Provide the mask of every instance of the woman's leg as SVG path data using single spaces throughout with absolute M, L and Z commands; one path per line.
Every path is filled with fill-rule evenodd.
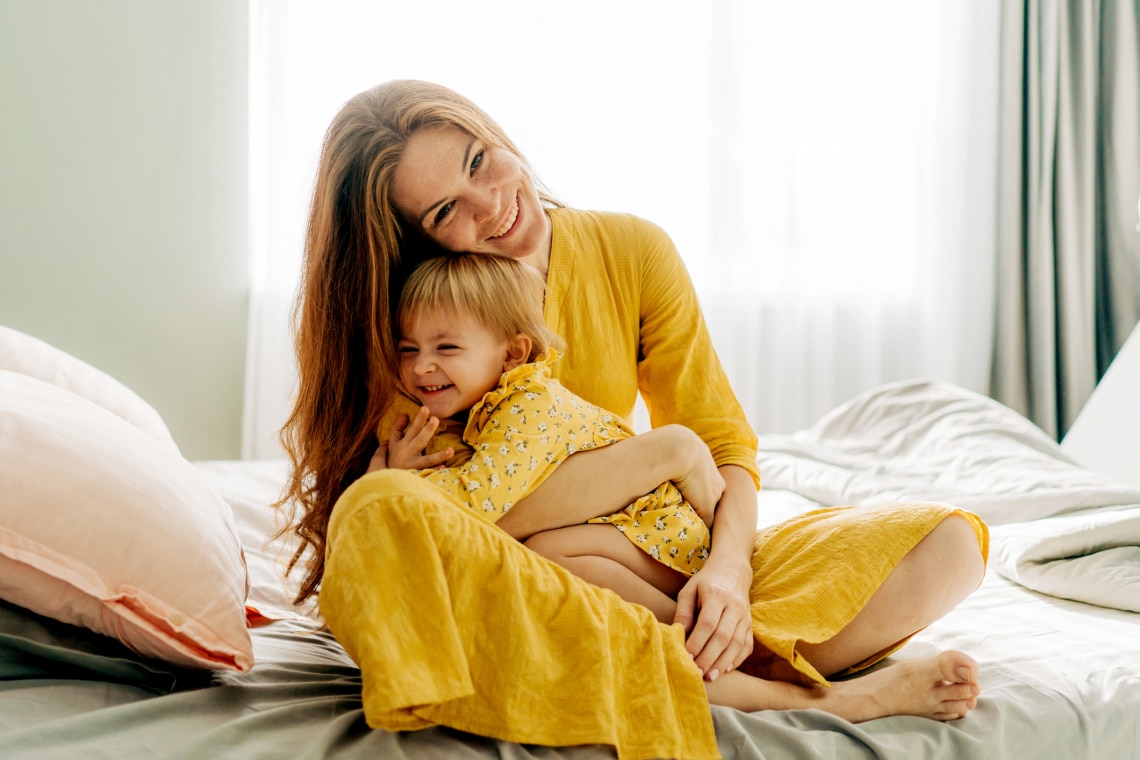
M 829 676 L 867 661 L 943 616 L 975 589 L 984 575 L 984 564 L 975 527 L 964 518 L 953 515 L 943 520 L 908 552 L 854 618 L 832 638 L 818 644 L 801 643 L 796 647 L 822 674 Z M 844 681 L 833 682 L 830 688 L 803 686 L 782 681 L 803 681 L 802 674 L 779 657 L 766 671 L 775 681 L 764 680 L 739 672 L 725 673 L 705 687 L 711 702 L 751 710 L 793 705 L 827 711 L 854 722 L 902 714 L 945 720 L 958 719 L 976 707 L 979 691 L 977 663 L 967 655 L 956 651 L 946 651 L 929 658 L 911 659 Z
M 796 647 L 821 674 L 830 676 L 862 663 L 926 627 L 946 614 L 968 596 L 981 582 L 985 568 L 974 527 L 963 517 L 951 516 L 943 520 L 904 557 L 855 617 L 831 639 L 817 644 L 801 643 Z M 772 675 L 782 678 L 794 678 L 794 668 L 779 660 Z
M 644 608 L 622 602 L 617 595 L 587 583 L 523 547 L 500 530 L 479 520 L 431 485 L 405 472 L 386 471 L 365 476 L 345 493 L 332 515 L 320 607 L 330 628 L 361 667 L 365 716 L 370 726 L 406 731 L 440 724 L 511 741 L 542 744 L 601 743 L 632 747 L 651 756 L 698 756 L 716 752 L 709 716 L 696 667 L 684 649 L 679 626 L 661 626 Z M 825 688 L 764 680 L 733 671 L 704 686 L 709 701 L 746 710 L 819 708 L 857 722 L 894 713 L 953 719 L 972 707 L 977 688 L 977 666 L 965 654 L 947 652 L 926 660 L 912 660 Z M 582 703 L 583 691 L 610 697 Z M 647 737 L 644 725 L 658 726 Z
M 631 543 L 616 527 L 606 524 L 583 524 L 538 533 L 523 542 L 527 547 L 595 585 L 613 590 L 624 599 L 645 606 L 662 622 L 672 624 L 676 608 L 675 597 L 687 579 L 684 575 L 657 561 Z
M 748 711 L 772 709 L 817 709 L 832 713 L 854 723 L 894 715 L 912 715 L 939 720 L 953 720 L 963 717 L 976 706 L 979 692 L 977 664 L 969 656 L 957 651 L 945 651 L 933 657 L 909 660 L 845 681 L 833 683 L 830 688 L 764 680 L 737 671 L 723 674 L 716 681 L 704 683 L 709 702 Z
M 823 676 L 830 676 L 864 662 L 933 623 L 955 607 L 978 586 L 985 570 L 974 527 L 962 517 L 952 515 L 936 525 L 899 563 L 856 616 L 837 635 L 819 644 L 800 643 L 797 648 Z M 596 585 L 611 589 L 628 601 L 639 603 L 651 610 L 660 622 L 672 623 L 676 608 L 675 597 L 686 578 L 648 556 L 611 526 L 594 524 L 572 526 L 535 535 L 525 545 Z M 784 681 L 803 681 L 801 674 L 787 662 L 776 657 L 768 669 L 767 676 Z

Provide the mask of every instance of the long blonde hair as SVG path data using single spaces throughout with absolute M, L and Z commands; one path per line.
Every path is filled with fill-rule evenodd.
M 421 129 L 448 126 L 507 150 L 529 166 L 502 129 L 475 104 L 446 87 L 413 80 L 395 80 L 353 96 L 338 112 L 325 135 L 308 222 L 301 284 L 293 314 L 299 381 L 294 407 L 280 434 L 291 463 L 291 474 L 279 506 L 287 512 L 289 523 L 283 532 L 293 531 L 301 540 L 287 567 L 290 572 L 309 554 L 295 603 L 300 603 L 317 594 L 323 574 L 327 525 L 334 505 L 345 489 L 365 472 L 376 443 L 376 427 L 398 384 L 392 314 L 405 276 L 421 260 L 444 253 L 417 228 L 401 219 L 392 200 L 392 181 L 409 136 Z M 543 202 L 558 205 L 546 192 L 539 191 Z
M 419 312 L 432 311 L 471 316 L 497 338 L 508 340 L 521 333 L 531 339 L 531 350 L 526 360 L 533 361 L 552 347 L 560 350 L 565 346 L 560 337 L 546 326 L 543 317 L 544 281 L 537 271 L 527 265 L 509 258 L 480 254 L 457 254 L 428 259 L 410 275 L 404 285 L 397 312 L 397 325 L 404 325 Z

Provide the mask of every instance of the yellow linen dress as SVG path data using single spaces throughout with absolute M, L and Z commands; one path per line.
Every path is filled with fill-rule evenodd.
M 513 742 L 560 745 L 602 743 L 616 746 L 619 757 L 717 757 L 711 718 L 698 672 L 683 648 L 681 628 L 657 623 L 647 611 L 581 580 L 526 549 L 427 482 L 405 471 L 386 471 L 361 477 L 338 501 L 330 523 L 320 605 L 329 627 L 361 667 L 368 725 L 399 731 L 439 724 Z M 683 423 L 707 442 L 717 464 L 744 466 L 759 484 L 755 435 L 738 404 L 712 346 L 692 285 L 674 245 L 659 227 L 631 215 L 550 209 L 553 234 L 545 307 L 545 320 L 570 346 L 554 374 L 568 389 L 630 422 L 638 393 L 645 399 L 654 426 Z M 796 518 L 757 534 L 753 556 L 752 617 L 757 649 L 746 670 L 762 676 L 771 657 L 788 661 L 810 682 L 824 679 L 796 649 L 798 643 L 826 641 L 850 622 L 906 554 L 948 515 L 959 514 L 974 525 L 983 558 L 989 549 L 985 526 L 977 517 L 944 505 L 906 504 L 877 508 L 832 508 Z M 428 450 L 456 447 L 453 466 L 469 460 L 461 423 L 445 423 Z M 399 414 L 416 414 L 418 403 L 401 395 L 379 426 L 385 430 Z M 861 665 L 886 657 L 900 642 Z

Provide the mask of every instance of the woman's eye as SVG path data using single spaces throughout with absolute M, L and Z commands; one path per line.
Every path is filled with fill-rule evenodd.
M 444 219 L 451 209 L 452 203 L 447 203 L 442 206 L 437 213 L 434 218 L 434 224 L 438 224 Z
M 484 152 L 485 151 L 481 150 L 476 153 L 471 162 L 471 171 L 472 173 L 482 164 L 484 156 Z

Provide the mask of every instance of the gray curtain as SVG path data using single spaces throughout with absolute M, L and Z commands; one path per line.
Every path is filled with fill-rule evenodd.
M 997 298 L 997 315 L 991 396 L 1021 412 L 1059 440 L 1064 435 L 1120 347 L 1140 318 L 1140 233 L 1136 232 L 1137 200 L 1140 195 L 1140 0 L 1003 0 L 1002 35 Z

